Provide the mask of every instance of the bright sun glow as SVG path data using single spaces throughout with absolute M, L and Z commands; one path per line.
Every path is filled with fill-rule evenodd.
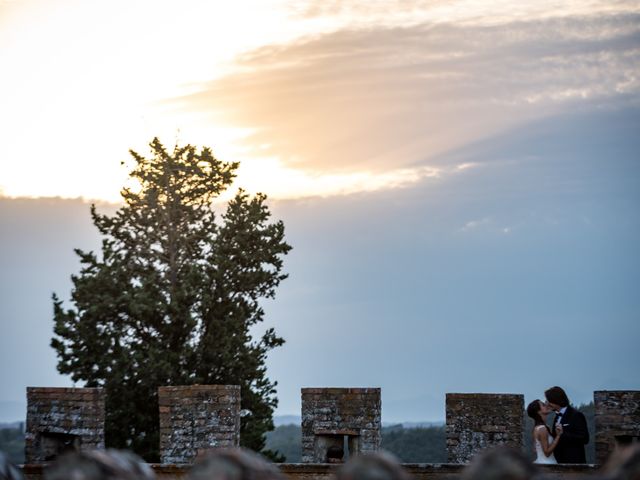
M 277 158 L 264 158 L 256 160 L 247 160 L 242 163 L 238 173 L 237 185 L 250 192 L 266 191 L 264 187 L 268 186 L 269 195 L 276 198 L 340 195 L 361 192 L 402 187 L 415 183 L 422 179 L 438 177 L 440 173 L 439 169 L 427 167 L 411 169 L 400 169 L 378 174 L 366 171 L 343 174 L 330 174 L 326 175 L 314 174 L 287 167 Z
M 130 147 L 145 155 L 148 142 L 156 135 L 166 144 L 176 140 L 215 147 L 217 154 L 225 160 L 236 160 L 233 139 L 238 137 L 238 129 L 204 122 L 199 117 L 175 113 L 162 105 L 162 101 L 193 91 L 195 84 L 227 73 L 235 56 L 245 50 L 259 46 L 265 40 L 279 42 L 299 35 L 295 28 L 282 28 L 282 12 L 266 2 L 232 2 L 219 9 L 216 2 L 87 2 L 77 1 L 50 1 L 0 2 L 0 61 L 6 74 L 0 75 L 0 130 L 6 133 L 0 146 L 0 192 L 8 196 L 80 196 L 116 201 L 127 174 L 119 162 L 127 159 Z

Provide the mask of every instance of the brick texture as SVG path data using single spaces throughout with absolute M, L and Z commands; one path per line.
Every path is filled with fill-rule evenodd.
M 508 394 L 470 394 L 448 393 L 446 397 L 446 438 L 448 458 L 449 463 L 467 463 L 478 453 L 488 447 L 498 445 L 508 445 L 517 448 L 521 448 L 523 443 L 524 415 L 524 395 Z
M 195 385 L 191 386 L 176 386 L 162 387 L 158 388 L 160 427 L 160 455 L 162 464 L 179 464 L 192 463 L 200 455 L 211 449 L 235 447 L 239 446 L 240 434 L 240 386 L 232 385 Z
M 326 449 L 331 445 L 343 446 L 346 438 L 350 455 L 376 451 L 380 448 L 381 434 L 381 388 L 303 388 L 301 392 L 302 402 L 302 463 L 326 462 Z
M 596 461 L 600 464 L 604 464 L 609 456 L 615 449 L 617 445 L 629 442 L 640 442 L 640 391 L 594 391 L 595 427 L 596 433 L 595 437 Z
M 86 450 L 104 447 L 105 394 L 102 388 L 51 388 L 27 387 L 27 413 L 25 443 L 25 462 L 35 464 L 50 461 L 66 450 Z

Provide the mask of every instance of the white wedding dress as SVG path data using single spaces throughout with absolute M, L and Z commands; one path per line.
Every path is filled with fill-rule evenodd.
M 542 446 L 539 440 L 535 437 L 536 460 L 535 458 L 534 463 L 539 464 L 558 464 L 553 453 L 548 457 L 544 454 Z M 548 436 L 548 444 L 552 443 L 554 439 L 549 433 Z M 541 429 L 546 429 L 545 425 L 540 425 L 536 427 L 536 430 Z

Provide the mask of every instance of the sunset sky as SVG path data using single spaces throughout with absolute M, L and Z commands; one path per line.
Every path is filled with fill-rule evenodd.
M 146 155 L 148 142 L 156 135 L 168 146 L 176 142 L 210 146 L 221 160 L 242 162 L 236 186 L 268 194 L 275 216 L 284 220 L 293 250 L 284 264 L 291 276 L 267 308 L 268 320 L 288 341 L 270 357 L 270 374 L 279 382 L 280 414 L 298 413 L 300 386 L 381 386 L 388 421 L 443 419 L 445 391 L 514 391 L 534 398 L 552 383 L 562 384 L 577 401 L 588 401 L 593 389 L 640 388 L 640 252 L 640 3 L 628 0 L 548 0 L 284 1 L 0 0 L 0 333 L 0 421 L 12 420 L 24 405 L 24 387 L 69 384 L 55 373 L 55 358 L 48 344 L 52 327 L 50 292 L 69 296 L 69 276 L 78 269 L 72 248 L 97 248 L 99 240 L 90 223 L 87 202 L 98 201 L 111 212 L 126 179 L 129 148 Z

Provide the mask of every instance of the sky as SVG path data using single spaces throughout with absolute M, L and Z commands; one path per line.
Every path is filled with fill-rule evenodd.
M 128 149 L 146 153 L 154 135 L 170 146 L 177 142 L 211 147 L 220 160 L 242 162 L 235 187 L 268 194 L 274 217 L 285 221 L 288 242 L 294 247 L 284 262 L 290 276 L 279 288 L 276 299 L 265 302 L 266 326 L 274 326 L 288 343 L 269 355 L 269 377 L 278 381 L 279 415 L 300 413 L 300 387 L 321 386 L 382 387 L 384 421 L 443 421 L 445 392 L 523 393 L 529 402 L 555 383 L 564 386 L 575 403 L 591 401 L 593 390 L 640 389 L 640 255 L 640 4 L 634 1 L 462 1 L 247 1 L 225 2 L 0 0 L 0 264 L 0 422 L 24 419 L 26 386 L 68 386 L 71 380 L 56 373 L 56 357 L 48 344 L 53 331 L 51 292 L 67 299 L 78 264 L 72 249 L 99 249 L 100 239 L 88 216 L 91 201 L 104 212 L 114 212 L 127 176 Z

